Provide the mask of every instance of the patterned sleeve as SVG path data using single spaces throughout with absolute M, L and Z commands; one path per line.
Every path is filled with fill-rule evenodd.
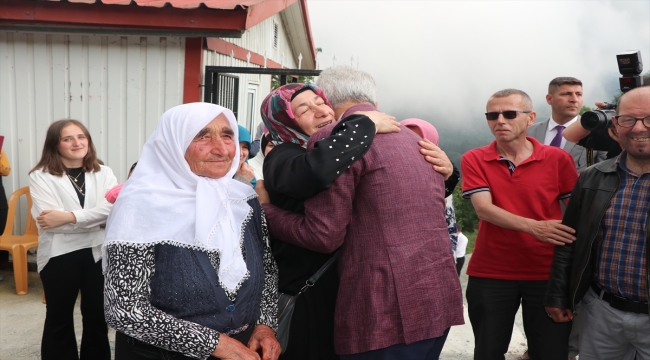
M 106 255 L 107 267 L 105 273 L 105 315 L 107 323 L 118 331 L 149 344 L 172 351 L 181 353 L 187 356 L 200 359 L 207 359 L 216 348 L 219 342 L 219 332 L 195 323 L 176 318 L 152 306 L 149 300 L 150 296 L 150 281 L 154 273 L 155 255 L 155 244 L 139 245 L 123 243 L 114 243 L 106 246 Z
M 263 260 L 265 272 L 265 281 L 262 293 L 262 298 L 260 308 L 260 318 L 257 323 L 269 326 L 271 328 L 275 331 L 277 331 L 277 316 L 278 310 L 277 306 L 278 296 L 278 269 L 271 250 L 268 230 L 266 222 L 266 218 L 262 210 L 262 217 L 261 215 L 264 246 Z
M 309 141 L 306 149 L 295 143 L 284 143 L 277 146 L 265 157 L 263 169 L 265 181 L 271 183 L 276 192 L 298 199 L 304 199 L 312 197 L 328 187 L 356 161 L 364 156 L 374 138 L 376 130 L 374 123 L 368 116 L 355 114 L 345 118 L 330 130 L 326 127 L 313 134 Z
M 447 201 L 445 211 L 447 225 L 452 247 L 452 252 L 455 253 L 457 248 L 458 235 L 457 234 L 457 227 L 456 223 L 455 210 L 451 201 Z

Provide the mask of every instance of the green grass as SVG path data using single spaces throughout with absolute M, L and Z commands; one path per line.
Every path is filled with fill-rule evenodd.
M 466 254 L 469 254 L 473 252 L 475 244 L 477 233 L 478 230 L 476 230 L 470 233 L 463 233 L 468 239 L 468 243 L 466 251 Z

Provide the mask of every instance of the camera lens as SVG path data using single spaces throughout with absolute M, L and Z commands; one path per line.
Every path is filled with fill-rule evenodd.
M 594 110 L 586 112 L 582 115 L 580 120 L 582 127 L 587 130 L 592 131 L 606 128 L 608 125 L 609 119 L 614 112 L 606 110 Z

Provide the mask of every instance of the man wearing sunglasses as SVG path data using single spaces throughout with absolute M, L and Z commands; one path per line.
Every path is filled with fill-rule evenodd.
M 525 92 L 515 89 L 506 89 L 496 93 L 488 100 L 486 116 L 488 125 L 496 140 L 484 147 L 471 150 L 463 155 L 461 167 L 463 176 L 462 189 L 464 198 L 470 198 L 478 216 L 481 220 L 473 254 L 467 270 L 469 277 L 466 294 L 469 314 L 475 337 L 474 359 L 503 359 L 510 342 L 516 312 L 521 304 L 530 357 L 541 360 L 566 360 L 568 356 L 568 339 L 571 323 L 555 323 L 545 313 L 542 303 L 546 290 L 555 245 L 571 243 L 575 238 L 572 229 L 560 223 L 562 213 L 560 202 L 567 202 L 578 175 L 571 155 L 562 149 L 544 145 L 526 134 L 528 127 L 536 121 L 531 99 Z
M 616 115 L 611 119 L 616 129 L 608 131 L 624 150 L 620 155 L 597 164 L 582 173 L 573 191 L 563 222 L 577 231 L 578 241 L 556 249 L 547 294 L 544 301 L 547 313 L 558 323 L 571 321 L 576 316 L 581 317 L 580 342 L 580 360 L 599 359 L 650 360 L 650 320 L 648 316 L 650 292 L 649 279 L 650 254 L 647 249 L 650 236 L 650 223 L 648 218 L 650 207 L 650 87 L 646 86 L 631 90 L 620 98 Z M 583 304 L 577 314 L 575 306 L 581 300 Z
M 563 130 L 580 119 L 579 114 L 583 104 L 583 96 L 582 83 L 579 79 L 571 77 L 557 77 L 549 83 L 546 99 L 547 103 L 551 106 L 552 113 L 550 118 L 544 121 L 536 123 L 529 127 L 527 132 L 528 136 L 533 137 L 543 144 L 559 147 L 570 153 L 574 160 L 578 173 L 587 167 L 587 157 L 585 148 L 563 138 L 562 136 Z M 594 151 L 594 163 L 605 160 L 606 156 L 606 152 L 602 151 Z

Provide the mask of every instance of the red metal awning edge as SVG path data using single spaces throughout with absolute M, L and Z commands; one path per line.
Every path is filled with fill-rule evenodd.
M 172 33 L 176 31 L 197 36 L 221 36 L 227 32 L 241 32 L 246 30 L 246 25 L 248 18 L 248 10 L 241 8 L 233 10 L 212 9 L 208 8 L 186 9 L 167 7 L 158 8 L 141 6 L 128 6 L 108 5 L 101 3 L 90 4 L 53 1 L 13 0 L 0 0 L 0 26 L 4 27 L 13 26 L 36 26 L 78 28 L 96 29 L 103 28 L 153 30 L 164 31 Z

